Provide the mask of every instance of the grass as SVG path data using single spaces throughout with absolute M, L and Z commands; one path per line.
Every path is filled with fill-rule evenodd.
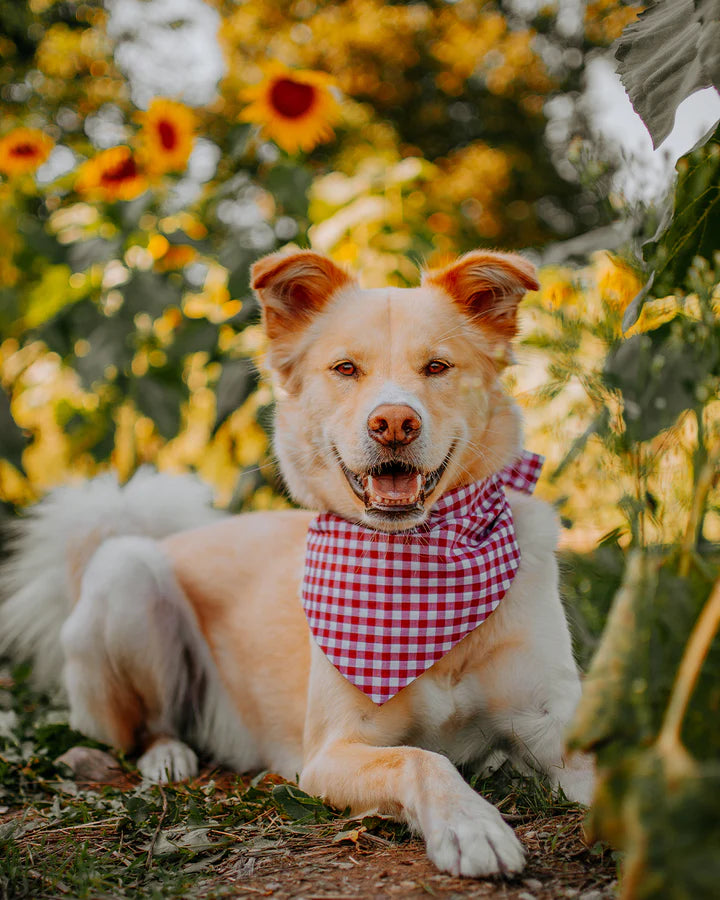
M 123 759 L 113 784 L 78 785 L 57 757 L 72 746 L 102 747 L 71 730 L 63 720 L 67 712 L 52 698 L 31 690 L 26 666 L 10 672 L 0 669 L 0 896 L 1 900 L 66 896 L 75 898 L 104 897 L 123 898 L 192 897 L 208 873 L 231 850 L 269 850 L 292 835 L 332 839 L 349 827 L 347 817 L 268 773 L 252 779 L 225 772 L 208 771 L 190 783 L 163 786 L 143 784 L 133 766 Z M 364 829 L 392 842 L 408 839 L 404 828 L 381 818 L 367 818 L 361 824 Z M 211 896 L 223 896 L 222 886 L 216 888 Z
M 69 729 L 61 701 L 32 690 L 27 667 L 0 668 L 0 899 L 7 900 L 54 898 L 93 898 L 228 897 L 238 888 L 216 877 L 217 869 L 236 857 L 251 860 L 292 849 L 324 848 L 323 859 L 342 842 L 385 847 L 407 844 L 411 836 L 405 827 L 376 815 L 356 821 L 267 772 L 254 778 L 209 770 L 189 783 L 160 786 L 143 784 L 133 766 L 123 758 L 111 784 L 78 784 L 57 757 L 74 745 L 102 748 Z M 470 783 L 499 806 L 512 825 L 572 813 L 567 827 L 579 828 L 579 808 L 552 793 L 542 781 L 520 778 L 505 767 L 489 779 L 465 773 Z

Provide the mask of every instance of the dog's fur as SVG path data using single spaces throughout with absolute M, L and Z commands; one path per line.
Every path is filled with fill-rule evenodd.
M 453 764 L 493 765 L 506 753 L 518 765 L 544 773 L 570 797 L 588 803 L 593 783 L 589 760 L 564 756 L 563 734 L 581 692 L 558 590 L 555 516 L 543 502 L 508 490 L 522 560 L 511 588 L 492 616 L 424 674 L 380 707 L 342 677 L 310 638 L 298 595 L 310 512 L 288 511 L 228 517 L 211 510 L 208 498 L 193 479 L 141 472 L 122 489 L 108 475 L 78 488 L 61 488 L 37 507 L 19 529 L 17 552 L 5 570 L 1 629 L 5 643 L 36 658 L 36 673 L 47 682 L 63 676 L 75 728 L 124 750 L 140 752 L 139 767 L 149 779 L 184 778 L 196 772 L 195 749 L 239 770 L 271 768 L 338 806 L 393 815 L 424 835 L 429 856 L 441 870 L 473 876 L 521 870 L 524 850 L 497 811 L 464 782 Z M 497 379 L 515 332 L 517 305 L 526 290 L 537 286 L 532 266 L 519 256 L 478 251 L 426 276 L 420 288 L 364 290 L 326 257 L 307 251 L 266 257 L 254 266 L 253 279 L 269 340 L 268 360 L 278 399 L 275 447 L 290 492 L 305 507 L 329 511 L 384 531 L 419 525 L 438 496 L 452 487 L 488 476 L 512 461 L 521 449 L 520 417 Z M 369 470 L 390 461 L 441 477 L 415 504 L 393 505 L 358 489 Z M 418 424 L 411 441 L 380 441 L 368 424 L 376 408 L 411 408 Z

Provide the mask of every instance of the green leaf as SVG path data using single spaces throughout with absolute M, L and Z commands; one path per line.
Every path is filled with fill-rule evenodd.
M 673 771 L 673 758 L 661 754 L 654 745 L 647 749 L 640 748 L 629 754 L 621 766 L 599 770 L 599 788 L 589 818 L 590 832 L 612 842 L 624 852 L 623 879 L 626 886 L 633 884 L 632 894 L 626 890 L 624 895 L 639 900 L 714 900 L 720 880 L 720 855 L 716 852 L 720 842 L 720 767 L 717 763 L 695 764 L 687 771 L 680 774 Z
M 687 282 L 688 272 L 696 256 L 711 260 L 717 250 L 720 231 L 720 127 L 707 143 L 679 160 L 676 167 L 679 174 L 675 192 L 674 210 L 668 228 L 644 246 L 644 256 L 647 263 L 655 272 L 651 291 L 652 296 L 661 297 L 676 293 L 684 288 L 687 293 L 692 292 Z
M 74 304 L 82 298 L 83 290 L 70 287 L 71 268 L 63 264 L 49 266 L 44 269 L 41 279 L 29 292 L 25 311 L 25 323 L 28 328 L 35 328 L 44 324 L 70 304 Z
M 647 599 L 654 593 L 657 576 L 650 561 L 639 553 L 629 557 L 623 582 L 614 600 L 600 645 L 585 679 L 582 699 L 578 707 L 568 738 L 568 746 L 589 750 L 613 738 L 628 744 L 647 738 L 651 732 L 642 713 L 642 703 L 646 698 L 634 690 L 634 682 L 640 675 L 641 663 L 635 653 L 638 643 L 647 640 Z M 640 722 L 636 715 L 636 707 L 641 717 Z
M 12 415 L 9 395 L 0 387 L 0 456 L 8 461 L 20 471 L 24 472 L 22 460 L 23 451 L 29 445 L 29 440 L 23 431 L 16 423 Z
M 626 27 L 616 45 L 617 70 L 634 107 L 649 131 L 656 149 L 673 130 L 676 109 L 686 98 L 700 89 L 712 86 L 720 90 L 720 0 L 672 0 L 672 2 L 655 2 Z
M 310 796 L 294 785 L 286 784 L 282 784 L 273 786 L 272 797 L 278 808 L 294 821 L 311 820 L 317 822 L 324 822 L 337 817 L 337 813 L 330 809 L 318 798 Z

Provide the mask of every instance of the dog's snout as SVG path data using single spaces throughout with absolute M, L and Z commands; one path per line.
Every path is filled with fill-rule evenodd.
M 422 423 L 420 416 L 412 407 L 405 405 L 395 405 L 385 404 L 377 407 L 369 416 L 367 426 L 369 435 L 376 441 L 384 446 L 395 447 L 409 444 L 417 438 L 421 431 Z

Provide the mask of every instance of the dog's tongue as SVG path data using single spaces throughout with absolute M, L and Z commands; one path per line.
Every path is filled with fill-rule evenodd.
M 423 476 L 419 473 L 395 473 L 391 474 L 369 475 L 367 481 L 367 493 L 371 501 L 387 505 L 409 505 L 416 502 L 420 494 L 423 483 Z

